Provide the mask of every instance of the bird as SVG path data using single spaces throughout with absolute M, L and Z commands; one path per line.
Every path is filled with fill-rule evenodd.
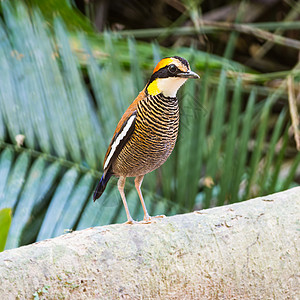
M 149 216 L 143 197 L 141 190 L 142 181 L 145 175 L 160 167 L 167 159 L 173 150 L 176 142 L 179 126 L 179 111 L 178 100 L 176 96 L 178 89 L 190 78 L 201 78 L 198 74 L 192 71 L 187 60 L 178 56 L 166 57 L 159 61 L 146 85 L 122 116 L 116 128 L 106 153 L 103 165 L 103 174 L 95 189 L 93 196 L 94 201 L 100 197 L 104 191 L 109 180 L 113 176 L 119 178 L 117 184 L 127 216 L 127 220 L 126 224 L 131 224 L 136 223 L 131 216 L 128 207 L 124 191 L 125 182 L 127 177 L 135 177 L 134 183 L 144 212 L 144 218 L 142 222 L 151 223 L 154 218 Z

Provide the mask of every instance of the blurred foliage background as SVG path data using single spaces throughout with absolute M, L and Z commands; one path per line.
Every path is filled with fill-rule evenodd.
M 72 230 L 125 221 L 125 212 L 113 178 L 102 197 L 93 204 L 92 192 L 101 175 L 104 155 L 118 121 L 126 109 L 146 83 L 156 63 L 164 56 L 179 55 L 188 59 L 193 70 L 201 74 L 201 81 L 190 81 L 179 91 L 181 113 L 179 137 L 173 154 L 161 168 L 144 177 L 143 192 L 150 215 L 163 214 L 169 215 L 236 202 L 290 188 L 300 184 L 299 81 L 299 59 L 300 4 L 292 0 L 223 1 L 171 0 L 154 1 L 136 0 L 117 1 L 99 0 L 42 0 L 11 1 L 5 0 L 1 3 L 0 36 L 0 225 L 0 250 L 12 248 L 62 234 Z M 131 213 L 135 219 L 142 220 L 143 214 L 132 180 L 127 180 L 126 193 Z

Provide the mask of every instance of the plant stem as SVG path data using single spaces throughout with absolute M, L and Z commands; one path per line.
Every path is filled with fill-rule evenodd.
M 299 128 L 300 122 L 299 113 L 298 115 L 296 100 L 294 92 L 294 83 L 292 75 L 289 75 L 287 79 L 288 92 L 289 98 L 288 96 L 289 101 L 290 115 L 291 115 L 292 125 L 294 133 L 294 137 L 296 144 L 297 150 L 300 151 L 300 132 Z
M 271 33 L 265 30 L 274 30 L 279 28 L 283 30 L 294 29 L 300 29 L 300 21 L 290 22 L 281 22 L 259 23 L 248 23 L 242 24 L 222 22 L 207 21 L 203 21 L 200 29 L 193 27 L 186 27 L 162 28 L 141 29 L 137 30 L 126 30 L 122 31 L 114 32 L 114 34 L 124 37 L 132 36 L 136 38 L 147 38 L 156 37 L 159 35 L 163 35 L 167 33 L 174 35 L 192 35 L 198 33 L 206 34 L 207 33 L 213 33 L 217 31 L 223 31 L 234 30 L 239 32 L 248 34 L 279 44 L 296 49 L 300 49 L 300 42 L 292 39 L 283 37 L 279 35 Z

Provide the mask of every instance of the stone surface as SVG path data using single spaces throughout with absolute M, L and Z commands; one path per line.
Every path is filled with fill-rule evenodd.
M 113 225 L 93 228 L 71 233 L 52 239 L 0 253 L 0 293 L 3 299 L 30 299 L 37 295 L 42 299 L 231 299 L 299 299 L 300 289 L 300 186 L 284 192 L 250 200 L 241 203 L 199 211 L 188 214 L 158 219 L 153 224 Z

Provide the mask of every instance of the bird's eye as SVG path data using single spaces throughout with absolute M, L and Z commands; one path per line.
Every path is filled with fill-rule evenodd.
M 173 74 L 177 71 L 177 67 L 173 64 L 171 64 L 168 68 L 169 72 Z

